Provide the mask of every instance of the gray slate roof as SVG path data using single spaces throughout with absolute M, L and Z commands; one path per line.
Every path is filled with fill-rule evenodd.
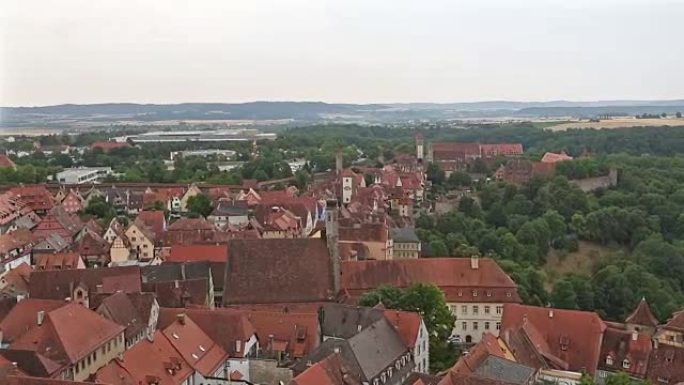
M 420 241 L 415 231 L 415 228 L 411 227 L 407 227 L 403 228 L 392 228 L 392 238 L 394 242 L 411 243 L 419 243 Z
M 318 362 L 336 352 L 340 353 L 344 361 L 353 372 L 358 373 L 363 381 L 369 382 L 388 367 L 393 365 L 396 361 L 409 351 L 394 327 L 383 317 L 349 339 L 330 338 L 325 341 L 316 349 L 308 355 L 297 362 L 293 368 L 297 374 L 308 368 L 309 363 Z M 400 370 L 393 372 L 393 378 L 400 378 L 409 373 L 416 365 L 411 361 Z
M 348 339 L 359 333 L 362 330 L 370 326 L 384 317 L 384 312 L 380 309 L 339 304 L 326 304 L 322 309 L 321 316 L 322 314 L 321 331 L 323 336 L 337 338 Z
M 481 377 L 513 384 L 528 384 L 535 373 L 535 369 L 513 361 L 490 355 L 482 363 L 475 372 L 475 374 Z

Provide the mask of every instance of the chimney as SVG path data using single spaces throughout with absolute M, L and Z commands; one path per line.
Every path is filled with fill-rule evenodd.
M 178 321 L 181 325 L 185 325 L 185 313 L 180 313 L 176 315 L 177 322 Z
M 343 168 L 343 159 L 341 146 L 340 148 L 339 146 L 336 152 L 336 173 L 339 175 Z
M 46 311 L 40 310 L 42 311 L 38 311 L 37 316 L 37 324 L 38 326 L 42 326 L 43 322 L 44 322 L 45 312 Z
M 479 258 L 477 255 L 473 255 L 472 257 L 471 255 L 471 269 L 479 269 Z
M 326 229 L 325 233 L 327 246 L 331 262 L 331 266 L 333 286 L 334 293 L 331 295 L 337 296 L 341 289 L 340 279 L 341 271 L 341 265 L 338 244 L 339 237 L 338 222 L 338 202 L 335 200 L 328 200 L 326 203 Z

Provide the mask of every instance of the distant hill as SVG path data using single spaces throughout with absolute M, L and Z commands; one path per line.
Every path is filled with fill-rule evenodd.
M 636 115 L 645 113 L 652 114 L 684 112 L 684 100 L 652 101 L 627 100 L 623 101 L 596 101 L 584 102 L 562 101 L 535 102 L 493 101 L 458 103 L 335 104 L 319 102 L 272 102 L 264 101 L 244 103 L 203 103 L 157 104 L 116 103 L 81 105 L 71 104 L 36 107 L 0 107 L 0 127 L 27 127 L 31 126 L 66 127 L 88 125 L 102 125 L 120 122 L 141 122 L 199 120 L 289 120 L 295 122 L 351 121 L 364 122 L 396 122 L 414 120 L 431 120 L 510 117 L 528 118 L 545 117 L 590 117 L 608 114 Z

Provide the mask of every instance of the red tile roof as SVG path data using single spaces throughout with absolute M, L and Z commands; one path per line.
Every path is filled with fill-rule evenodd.
M 0 168 L 5 168 L 16 169 L 16 164 L 5 154 L 0 154 Z
M 384 312 L 384 316 L 397 331 L 406 345 L 412 349 L 414 348 L 421 328 L 421 322 L 422 320 L 420 314 L 416 312 L 403 311 L 387 309 Z
M 117 324 L 78 304 L 71 303 L 45 313 L 44 325 L 35 325 L 10 345 L 10 349 L 19 349 L 36 351 L 46 357 L 54 360 L 63 364 L 74 364 L 124 331 L 124 327 Z
M 247 318 L 255 329 L 260 342 L 261 349 L 265 352 L 284 351 L 294 358 L 300 358 L 306 355 L 318 347 L 321 338 L 319 330 L 319 324 L 318 313 L 314 312 L 307 312 L 299 313 L 295 312 L 250 310 L 244 309 Z
M 673 315 L 663 327 L 665 329 L 673 330 L 675 331 L 684 332 L 684 311 L 679 311 L 674 313 L 673 314 Z
M 320 302 L 337 298 L 333 284 L 331 263 L 325 239 L 272 239 L 246 240 L 232 240 L 229 244 L 230 257 L 226 266 L 226 273 L 224 283 L 223 305 L 290 302 Z
M 663 344 L 659 344 L 652 352 L 650 356 L 647 374 L 647 379 L 653 384 L 673 385 L 684 381 L 684 348 Z
M 72 269 L 78 268 L 79 264 L 80 256 L 78 253 L 70 252 L 65 253 L 45 254 L 40 254 L 36 256 L 36 268 L 39 270 Z
M 75 269 L 40 271 L 33 271 L 30 276 L 29 293 L 31 298 L 62 299 L 73 296 L 72 288 L 80 284 L 85 285 L 91 294 L 96 294 L 98 285 L 102 285 L 102 291 L 111 293 L 117 290 L 121 290 L 128 293 L 141 291 L 140 267 L 136 266 L 128 266 L 124 267 L 116 267 L 92 269 Z
M 650 335 L 640 335 L 626 330 L 613 327 L 608 327 L 604 333 L 599 362 L 599 368 L 614 372 L 622 371 L 634 377 L 645 378 L 652 347 Z M 629 367 L 625 368 L 623 364 L 624 359 L 629 362 Z M 610 356 L 611 360 L 606 359 Z
M 217 344 L 202 331 L 193 320 L 181 314 L 180 318 L 162 330 L 164 335 L 190 366 L 205 377 L 214 376 L 216 372 L 225 362 L 228 358 L 228 354 L 221 346 Z
M 98 382 L 114 385 L 148 385 L 148 379 L 155 378 L 159 379 L 159 385 L 180 385 L 193 375 L 194 370 L 191 366 L 175 348 L 161 331 L 156 331 L 153 341 L 144 339 L 124 352 L 123 360 L 114 360 L 95 374 Z
M 564 152 L 558 153 L 546 152 L 543 156 L 541 160 L 542 163 L 553 163 L 563 161 L 572 160 L 573 158 L 574 157 L 568 155 Z
M 471 374 L 475 372 L 480 365 L 484 362 L 487 357 L 492 356 L 507 359 L 509 354 L 509 352 L 500 344 L 498 338 L 488 332 L 487 332 L 482 335 L 482 339 L 476 345 L 469 349 L 467 354 L 462 356 L 449 371 L 451 372 L 465 374 Z
M 658 321 L 652 312 L 646 300 L 642 296 L 641 300 L 634 311 L 626 318 L 625 322 L 633 324 L 654 327 L 658 326 Z
M 227 261 L 228 253 L 228 248 L 226 244 L 220 245 L 173 245 L 170 250 L 170 253 L 166 260 L 169 262 L 190 262 L 199 261 L 220 262 L 224 263 Z
M 26 186 L 14 187 L 8 191 L 19 197 L 23 201 L 34 211 L 48 211 L 54 206 L 54 198 L 44 185 L 36 185 L 34 186 Z
M 484 258 L 477 260 L 478 268 L 472 268 L 470 258 L 429 258 L 425 259 L 412 259 L 373 261 L 342 261 L 342 288 L 354 299 L 381 286 L 386 285 L 402 288 L 406 288 L 418 283 L 425 283 L 437 285 L 443 290 L 448 302 L 520 302 L 517 290 L 517 286 L 513 281 L 492 259 Z
M 143 210 L 137 216 L 136 220 L 139 220 L 154 233 L 155 239 L 159 239 L 163 236 L 166 229 L 166 220 L 164 211 L 158 210 Z
M 316 363 L 292 379 L 289 385 L 361 385 L 361 380 L 344 362 L 340 354 L 335 353 Z
M 120 325 L 125 327 L 125 338 L 127 341 L 138 336 L 147 327 L 148 319 L 143 318 L 140 314 L 138 310 L 127 294 L 122 292 L 117 292 L 103 299 L 97 309 L 97 313 L 110 320 Z M 151 292 L 146 294 L 152 296 Z
M 597 314 L 592 312 L 535 307 L 516 304 L 505 304 L 503 314 L 500 334 L 522 364 L 539 368 L 539 357 L 543 357 L 543 361 L 549 365 L 560 369 L 577 371 L 585 370 L 593 375 L 596 371 L 599 360 L 602 338 L 606 326 Z M 535 359 L 529 359 L 521 353 L 530 351 L 536 354 Z
M 245 312 L 235 309 L 200 309 L 160 308 L 158 323 L 157 328 L 162 329 L 167 327 L 177 320 L 177 315 L 182 314 L 191 319 L 215 342 L 223 347 L 223 349 L 233 357 L 244 357 L 247 353 L 242 348 L 240 352 L 236 350 L 236 341 L 240 341 L 240 345 L 243 346 L 256 334 L 256 330 L 247 317 Z
M 66 305 L 63 300 L 53 300 L 29 298 L 18 302 L 15 306 L 0 323 L 0 329 L 3 333 L 3 342 L 12 342 L 28 331 L 32 326 L 36 325 L 38 312 L 43 311 L 46 313 Z
M 480 144 L 482 156 L 486 157 L 497 156 L 515 156 L 523 154 L 523 148 L 522 144 L 516 143 L 500 143 L 496 144 Z

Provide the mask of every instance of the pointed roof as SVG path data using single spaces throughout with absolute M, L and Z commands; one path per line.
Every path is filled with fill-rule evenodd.
M 672 318 L 668 320 L 667 324 L 663 327 L 665 329 L 679 331 L 684 331 L 684 311 L 680 311 L 673 313 L 673 314 Z
M 653 314 L 649 305 L 643 296 L 641 300 L 634 311 L 626 318 L 625 322 L 632 324 L 654 327 L 658 325 L 658 320 Z

